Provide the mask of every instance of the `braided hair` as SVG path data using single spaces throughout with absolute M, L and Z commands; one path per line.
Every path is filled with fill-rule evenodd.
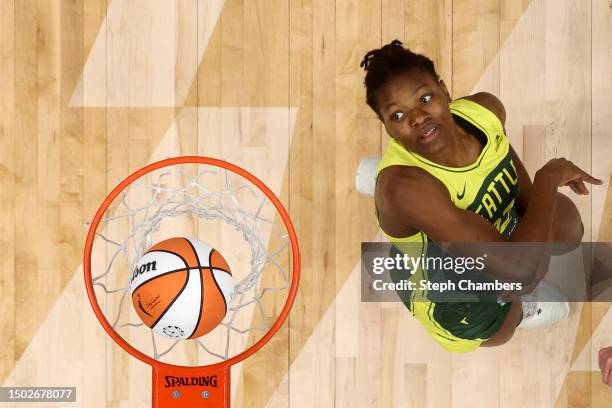
M 396 39 L 380 48 L 369 51 L 364 57 L 360 65 L 367 73 L 365 77 L 364 84 L 366 88 L 366 103 L 380 116 L 376 102 L 376 93 L 384 84 L 397 74 L 403 73 L 414 69 L 418 69 L 431 74 L 437 82 L 439 77 L 435 70 L 433 62 L 424 55 L 414 53 L 403 46 L 402 42 Z

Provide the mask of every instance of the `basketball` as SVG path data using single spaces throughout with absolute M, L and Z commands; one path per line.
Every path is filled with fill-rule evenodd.
M 175 237 L 160 242 L 149 248 L 137 262 L 130 276 L 130 290 L 133 305 L 141 320 L 156 333 L 172 339 L 193 339 L 204 335 L 218 326 L 225 316 L 230 305 L 234 292 L 234 284 L 229 266 L 221 254 L 205 242 L 191 238 Z

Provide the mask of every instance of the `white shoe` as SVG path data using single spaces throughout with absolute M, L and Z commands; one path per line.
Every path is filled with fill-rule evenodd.
M 357 191 L 365 195 L 373 197 L 374 196 L 376 181 L 376 170 L 381 158 L 379 157 L 369 157 L 361 160 L 356 173 L 355 182 Z
M 523 313 L 523 318 L 521 322 L 517 327 L 526 329 L 547 326 L 555 323 L 566 318 L 569 314 L 569 305 L 566 297 L 556 288 L 545 281 L 541 281 L 532 293 L 521 296 Z

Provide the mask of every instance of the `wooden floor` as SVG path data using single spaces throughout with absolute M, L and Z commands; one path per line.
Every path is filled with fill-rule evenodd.
M 215 154 L 246 167 L 270 185 L 288 208 L 299 236 L 303 264 L 300 291 L 288 322 L 271 343 L 233 371 L 234 407 L 612 407 L 612 391 L 601 384 L 595 356 L 600 345 L 612 345 L 612 314 L 607 303 L 575 304 L 568 320 L 547 329 L 518 333 L 509 344 L 464 355 L 451 355 L 436 345 L 400 305 L 360 303 L 358 266 L 360 242 L 377 238 L 372 200 L 357 194 L 352 179 L 362 157 L 380 155 L 389 137 L 366 105 L 360 61 L 366 51 L 398 38 L 413 50 L 431 57 L 454 97 L 485 90 L 498 95 L 507 108 L 507 134 L 532 174 L 550 158 L 564 156 L 607 182 L 587 196 L 570 195 L 580 210 L 585 226 L 585 240 L 612 242 L 612 132 L 607 124 L 612 104 L 612 3 L 608 0 L 297 0 L 293 1 L 233 0 L 138 1 L 118 0 L 0 1 L 0 382 L 4 385 L 77 386 L 78 407 L 144 407 L 150 405 L 150 370 L 121 351 L 106 336 L 92 314 L 83 289 L 81 262 L 87 222 L 116 182 L 154 159 L 185 154 Z

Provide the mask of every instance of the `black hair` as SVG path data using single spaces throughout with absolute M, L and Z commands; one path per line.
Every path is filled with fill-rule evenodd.
M 369 51 L 364 57 L 360 65 L 367 73 L 365 77 L 364 84 L 366 88 L 366 103 L 380 116 L 376 102 L 376 93 L 384 84 L 396 75 L 402 73 L 415 69 L 418 69 L 431 74 L 437 82 L 439 77 L 435 70 L 433 61 L 423 55 L 414 53 L 403 46 L 402 42 L 396 39 L 380 48 Z

